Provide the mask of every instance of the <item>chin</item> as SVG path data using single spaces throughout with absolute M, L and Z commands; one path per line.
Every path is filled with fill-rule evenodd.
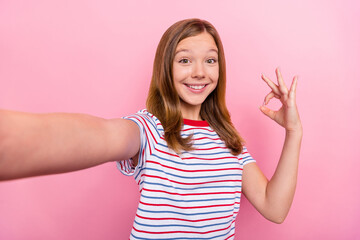
M 191 100 L 184 102 L 188 105 L 193 106 L 197 106 L 202 105 L 202 103 L 206 100 L 204 99 L 195 99 Z
M 190 100 L 181 100 L 181 104 L 187 107 L 196 107 L 201 106 L 204 101 L 198 100 L 192 100 L 188 99 Z

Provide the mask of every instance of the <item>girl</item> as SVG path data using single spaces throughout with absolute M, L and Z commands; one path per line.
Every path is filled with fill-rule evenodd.
M 234 239 L 235 219 L 239 210 L 241 193 L 245 194 L 254 207 L 266 218 L 276 223 L 283 222 L 290 208 L 295 191 L 300 145 L 302 137 L 302 128 L 295 100 L 297 78 L 295 76 L 289 90 L 285 85 L 279 69 L 276 69 L 277 85 L 262 74 L 262 78 L 271 89 L 260 109 L 263 113 L 285 128 L 286 134 L 282 153 L 276 170 L 270 181 L 265 177 L 243 145 L 243 141 L 232 124 L 225 102 L 225 85 L 226 81 L 224 52 L 220 38 L 215 28 L 207 21 L 196 19 L 190 19 L 176 22 L 163 34 L 157 49 L 146 109 L 125 118 L 108 120 L 81 114 L 54 113 L 50 114 L 34 114 L 6 111 L 0 111 L 0 179 L 4 180 L 48 174 L 67 172 L 92 167 L 106 162 L 115 161 L 120 171 L 127 175 L 133 175 L 139 184 L 141 195 L 130 239 Z M 265 105 L 274 97 L 281 101 L 282 107 L 277 111 L 270 110 Z

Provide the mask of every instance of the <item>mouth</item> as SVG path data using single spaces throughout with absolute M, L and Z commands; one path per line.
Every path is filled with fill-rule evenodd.
M 207 84 L 198 85 L 190 84 L 184 84 L 189 88 L 195 90 L 201 90 L 207 86 Z

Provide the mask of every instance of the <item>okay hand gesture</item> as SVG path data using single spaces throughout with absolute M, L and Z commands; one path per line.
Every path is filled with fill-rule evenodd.
M 265 98 L 263 106 L 260 107 L 260 110 L 266 115 L 285 128 L 286 130 L 291 132 L 296 131 L 302 131 L 302 128 L 300 119 L 296 104 L 296 94 L 297 76 L 294 77 L 291 86 L 289 90 L 285 84 L 279 69 L 278 67 L 275 72 L 276 72 L 277 80 L 278 85 L 277 85 L 267 77 L 262 74 L 262 78 L 272 90 Z M 266 107 L 270 100 L 275 97 L 280 100 L 283 106 L 277 111 L 272 110 Z

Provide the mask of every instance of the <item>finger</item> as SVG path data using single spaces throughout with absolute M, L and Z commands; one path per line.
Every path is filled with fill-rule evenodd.
M 280 99 L 280 96 L 275 94 L 274 92 L 270 92 L 269 95 L 268 93 L 264 100 L 264 104 L 262 105 L 267 105 L 271 99 L 275 97 L 275 98 Z
M 264 114 L 270 118 L 273 119 L 275 118 L 275 111 L 272 110 L 264 106 L 261 106 L 260 109 L 263 113 Z
M 295 76 L 293 79 L 293 81 L 290 88 L 290 94 L 291 94 L 295 95 L 296 91 L 297 84 L 298 78 L 298 76 Z
M 281 95 L 280 91 L 277 85 L 274 83 L 268 78 L 263 74 L 261 74 L 261 77 L 267 84 L 272 90 L 275 93 L 279 95 Z
M 282 93 L 286 95 L 288 94 L 288 90 L 283 79 L 282 75 L 280 71 L 280 69 L 278 66 L 275 71 L 277 76 L 277 80 L 279 85 L 279 88 L 281 92 Z

